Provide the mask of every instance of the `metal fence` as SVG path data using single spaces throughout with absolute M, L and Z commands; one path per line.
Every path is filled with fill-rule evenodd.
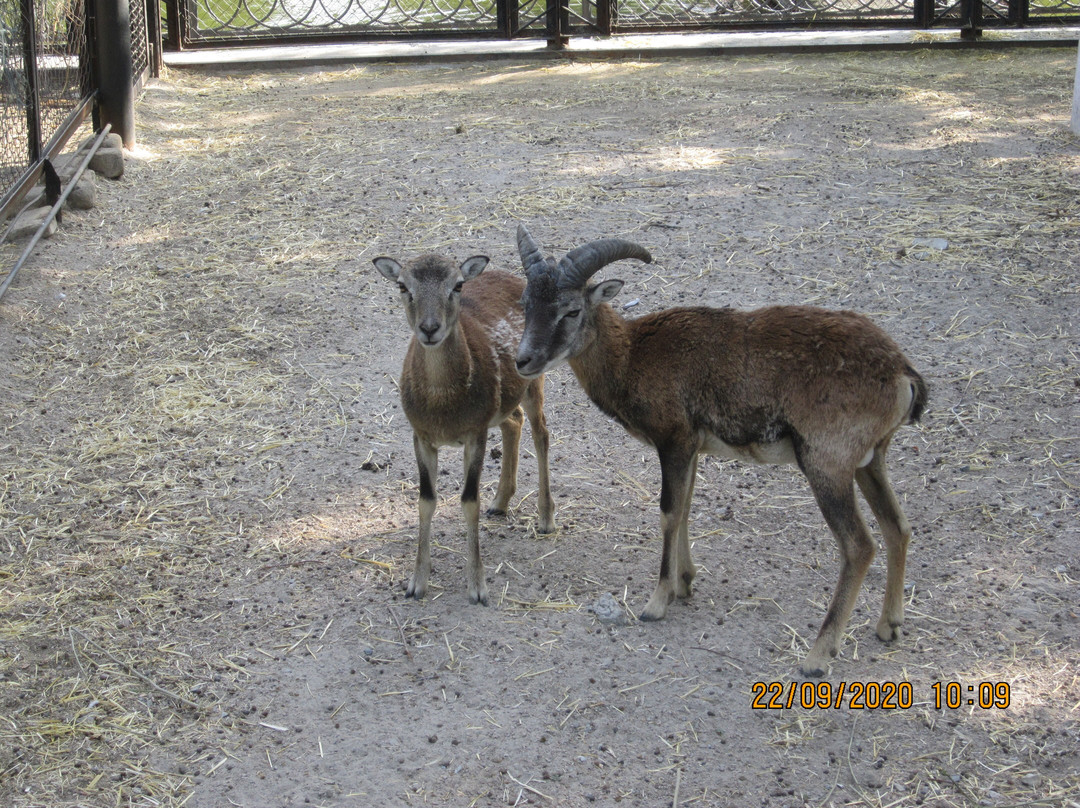
M 93 0 L 0 0 L 0 177 L 0 208 L 6 215 L 38 173 L 41 159 L 54 156 L 93 110 L 93 96 L 97 85 L 93 58 L 94 28 Z M 147 0 L 129 0 L 134 70 L 137 77 L 144 77 L 152 64 L 153 42 L 148 33 Z M 152 8 L 156 20 L 156 1 Z
M 548 37 L 555 35 L 606 35 L 631 32 L 858 27 L 911 28 L 1080 24 L 1080 0 L 165 0 L 169 45 L 174 49 L 260 43 L 388 38 L 461 37 L 485 38 Z
M 364 39 L 457 37 L 488 38 L 538 37 L 554 41 L 570 35 L 605 35 L 643 31 L 666 31 L 862 27 L 927 28 L 938 26 L 973 28 L 1035 24 L 1068 25 L 1080 23 L 1080 0 L 128 0 L 134 72 L 138 82 L 155 69 L 162 45 L 161 8 L 165 8 L 168 45 L 174 49 L 256 43 Z M 54 156 L 92 110 L 97 81 L 95 73 L 95 0 L 0 0 L 0 211 L 6 214 L 36 176 L 42 158 Z

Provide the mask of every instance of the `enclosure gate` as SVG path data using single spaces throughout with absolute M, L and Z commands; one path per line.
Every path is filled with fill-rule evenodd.
M 169 49 L 279 43 L 383 39 L 466 38 L 546 38 L 556 47 L 568 37 L 643 32 L 821 29 L 864 27 L 905 29 L 947 27 L 975 33 L 983 27 L 1037 25 L 1068 25 L 1080 23 L 1080 0 L 165 0 Z

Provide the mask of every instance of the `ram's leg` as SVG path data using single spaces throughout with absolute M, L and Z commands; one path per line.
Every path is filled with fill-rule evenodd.
M 907 551 L 911 536 L 911 528 L 900 506 L 887 474 L 884 457 L 885 453 L 884 447 L 878 447 L 868 465 L 858 470 L 855 478 L 881 528 L 887 554 L 887 580 L 882 612 L 876 628 L 877 636 L 884 641 L 891 641 L 899 638 L 904 615 L 904 582 Z
M 553 498 L 550 489 L 549 460 L 549 450 L 550 438 L 543 410 L 544 397 L 543 390 L 543 375 L 532 382 L 527 389 L 524 397 L 523 404 L 530 423 L 531 432 L 537 459 L 539 483 L 538 500 L 539 521 L 537 528 L 539 533 L 550 533 L 555 531 L 554 510 Z
M 807 475 L 819 506 L 840 548 L 841 570 L 834 594 L 821 628 L 810 652 L 799 667 L 804 676 L 821 676 L 826 672 L 830 659 L 838 654 L 841 640 L 863 580 L 875 553 L 874 543 L 857 507 L 852 476 L 841 475 L 826 479 L 810 470 Z
M 670 450 L 660 449 L 662 483 L 660 503 L 663 544 L 659 581 L 653 594 L 639 618 L 645 622 L 663 619 L 670 603 L 675 599 L 677 590 L 676 578 L 680 569 L 680 532 L 686 519 L 687 489 L 689 479 L 689 471 L 693 466 L 693 453 L 678 449 Z
M 524 417 L 520 405 L 499 425 L 502 435 L 502 454 L 500 478 L 493 505 L 487 510 L 488 515 L 506 515 L 510 501 L 516 491 L 519 456 L 520 439 Z
M 691 464 L 686 485 L 685 502 L 683 508 L 683 519 L 679 529 L 678 556 L 678 563 L 676 575 L 676 595 L 681 598 L 689 597 L 692 593 L 692 584 L 696 574 L 696 569 L 692 561 L 688 530 L 688 521 L 692 503 L 698 468 L 698 456 L 695 455 Z
M 431 524 L 436 505 L 436 496 L 435 483 L 438 473 L 438 451 L 436 447 L 426 443 L 414 434 L 414 449 L 419 472 L 419 540 L 413 575 L 406 588 L 406 597 L 421 599 L 426 595 L 431 566 L 430 551 Z
M 484 568 L 480 553 L 479 532 L 479 506 L 478 502 L 480 479 L 486 445 L 486 431 L 465 441 L 464 450 L 465 480 L 461 501 L 466 527 L 467 560 L 466 573 L 467 586 L 470 602 L 488 605 L 488 596 Z

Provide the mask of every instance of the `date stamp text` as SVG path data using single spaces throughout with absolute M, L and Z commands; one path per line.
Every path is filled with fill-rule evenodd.
M 827 682 L 792 681 L 786 684 L 781 682 L 755 682 L 752 686 L 751 709 L 758 709 L 838 709 L 846 705 L 850 709 L 886 710 L 911 709 L 915 703 L 914 686 L 909 682 L 840 682 L 834 685 Z M 981 682 L 973 684 L 963 684 L 955 681 L 931 683 L 928 703 L 936 709 L 958 709 L 965 707 L 984 709 L 1007 709 L 1011 699 L 1010 685 L 1006 682 Z

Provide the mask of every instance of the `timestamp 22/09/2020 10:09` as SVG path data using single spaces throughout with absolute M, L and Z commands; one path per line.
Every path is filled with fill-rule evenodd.
M 786 684 L 781 682 L 755 682 L 752 686 L 751 709 L 789 709 L 795 707 L 806 709 L 838 709 L 846 703 L 850 709 L 909 709 L 915 705 L 913 684 L 908 682 L 840 682 L 835 685 L 827 682 L 791 682 Z M 982 709 L 1005 709 L 1010 706 L 1011 696 L 1010 684 L 1006 682 L 983 682 L 968 684 L 953 681 L 931 683 L 929 698 L 925 703 L 937 709 L 958 709 L 965 706 Z

